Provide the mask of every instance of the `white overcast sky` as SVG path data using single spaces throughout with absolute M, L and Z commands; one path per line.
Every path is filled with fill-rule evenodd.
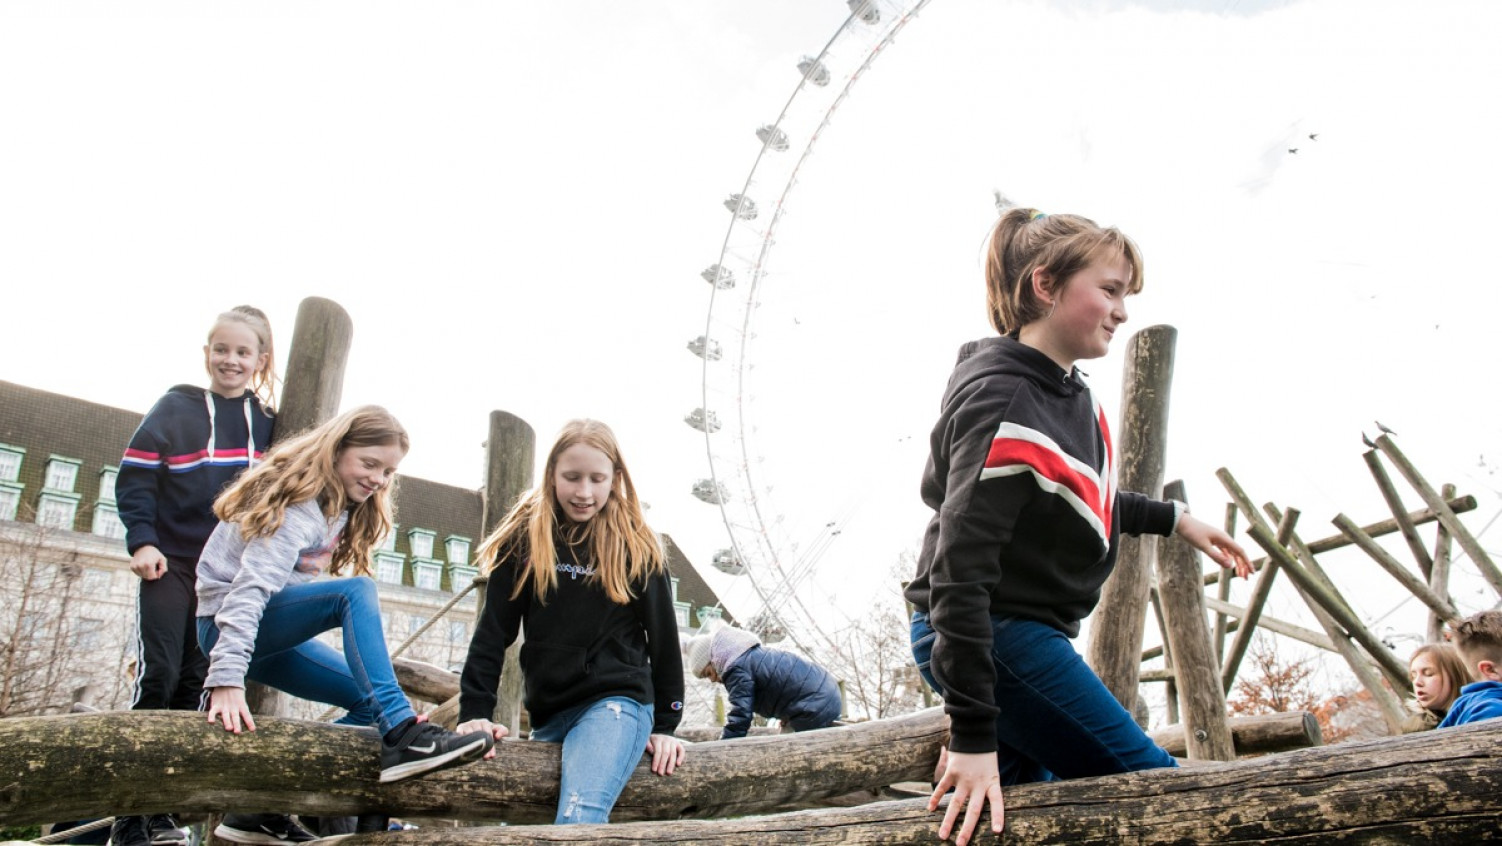
M 214 313 L 242 301 L 267 309 L 285 351 L 299 301 L 311 295 L 339 301 L 356 324 L 344 402 L 388 405 L 415 437 L 404 473 L 478 488 L 488 411 L 503 408 L 532 422 L 543 449 L 566 418 L 596 416 L 617 428 L 657 529 L 673 534 L 702 569 L 727 534 L 716 510 L 688 495 L 707 470 L 704 438 L 680 419 L 700 403 L 700 363 L 684 345 L 704 330 L 710 290 L 697 274 L 717 258 L 728 218 L 720 201 L 742 185 L 760 146 L 752 130 L 775 117 L 798 81 L 797 59 L 820 49 L 848 14 L 840 0 L 617 2 L 11 2 L 0 4 L 0 326 L 0 378 L 143 412 L 172 383 L 203 381 L 199 349 Z M 1168 477 L 1185 479 L 1197 511 L 1218 516 L 1225 498 L 1212 472 L 1229 466 L 1256 499 L 1302 508 L 1306 538 L 1334 533 L 1326 521 L 1342 510 L 1364 523 L 1386 516 L 1361 460 L 1361 434 L 1381 419 L 1425 472 L 1483 498 L 1473 529 L 1497 513 L 1496 325 L 1502 301 L 1492 257 L 1502 173 L 1497 152 L 1502 5 L 1487 0 L 1203 2 L 933 0 L 852 89 L 791 193 L 761 295 L 754 355 L 759 476 L 791 539 L 810 549 L 826 521 L 845 526 L 821 557 L 810 600 L 891 597 L 891 563 L 915 544 L 927 515 L 916 497 L 928 430 L 957 345 L 986 334 L 979 262 L 996 188 L 1027 206 L 1082 213 L 1132 234 L 1147 256 L 1146 292 L 1130 303 L 1131 329 L 1166 322 L 1179 330 Z M 1422 630 L 1422 609 L 1376 583 L 1375 565 L 1354 558 L 1334 569 L 1367 615 L 1403 633 Z M 1108 358 L 1084 366 L 1108 407 L 1118 409 L 1123 340 Z M 754 610 L 744 584 L 709 573 L 738 614 Z M 1465 583 L 1456 599 L 1471 611 L 1495 600 Z M 1274 612 L 1298 618 L 1297 600 L 1283 597 Z

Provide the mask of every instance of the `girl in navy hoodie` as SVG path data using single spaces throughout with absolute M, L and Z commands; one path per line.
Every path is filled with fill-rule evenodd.
M 194 628 L 196 567 L 203 546 L 218 522 L 211 508 L 216 497 L 234 478 L 257 462 L 272 439 L 275 368 L 271 329 L 265 314 L 252 306 L 239 306 L 216 317 L 203 350 L 209 389 L 184 384 L 172 388 L 148 412 L 125 449 L 116 483 L 118 513 L 124 525 L 132 572 L 139 576 L 137 659 L 132 709 L 198 710 L 208 663 L 199 648 Z M 111 836 L 118 846 L 182 841 L 182 835 L 169 814 L 150 817 L 119 817 Z
M 1116 458 L 1105 413 L 1075 367 L 1077 361 L 1100 358 L 1127 317 L 1125 299 L 1142 288 L 1142 264 L 1136 246 L 1121 233 L 1080 217 L 1012 208 L 995 224 L 985 270 L 989 318 L 998 335 L 964 345 L 946 391 L 920 490 L 933 512 L 907 598 L 915 607 L 912 629 L 913 654 L 924 677 L 944 698 L 952 729 L 944 771 L 929 802 L 930 811 L 951 787 L 955 792 L 938 831 L 946 839 L 960 811 L 966 812 L 956 843 L 967 843 L 988 801 L 995 833 L 1003 828 L 1002 785 L 1175 766 L 1173 759 L 1146 736 L 1070 644 L 1115 564 L 1119 534 L 1177 534 L 1220 564 L 1244 576 L 1251 570 L 1244 552 L 1225 532 L 1188 515 L 1183 505 L 1116 489 Z
M 683 743 L 672 736 L 681 718 L 684 679 L 671 586 L 660 541 L 648 525 L 613 432 L 597 420 L 573 420 L 565 426 L 549 453 L 540 485 L 524 495 L 477 551 L 489 572 L 484 605 L 461 676 L 459 732 L 486 731 L 499 740 L 510 729 L 492 722 L 504 654 L 524 624 L 527 633 L 520 654 L 532 739 L 563 744 L 557 824 L 608 822 L 611 809 L 644 751 L 651 754 L 654 773 L 670 775 L 684 759 Z

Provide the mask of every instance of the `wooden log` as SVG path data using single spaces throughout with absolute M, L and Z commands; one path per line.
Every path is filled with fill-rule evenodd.
M 1376 439 L 1376 445 L 1420 495 L 1454 539 L 1470 557 L 1482 575 L 1498 594 L 1502 596 L 1502 573 L 1478 541 L 1460 521 L 1417 469 L 1407 458 L 1386 433 Z
M 1502 722 L 1493 721 L 1442 731 L 1329 746 L 1231 762 L 1006 788 L 1005 829 L 999 840 L 986 833 L 974 842 L 1164 846 L 1197 843 L 1277 843 L 1281 846 L 1324 846 L 1328 844 L 1472 843 L 1497 837 L 1496 797 L 1502 792 Z M 341 839 L 341 846 L 419 846 L 423 844 L 536 844 L 540 843 L 657 844 L 933 844 L 942 812 L 927 812 L 924 798 L 875 803 L 846 810 L 825 810 L 727 820 L 658 822 L 578 826 L 496 826 L 454 829 L 424 829 L 387 835 L 358 835 Z
M 1342 548 L 1352 543 L 1343 533 L 1308 542 L 1308 548 L 1316 554 Z M 1456 497 L 1452 486 L 1451 494 L 1443 499 L 1453 513 L 1460 514 L 1475 510 L 1478 503 L 1474 496 Z M 1399 530 L 1396 521 L 1389 519 L 1366 525 L 1362 528 L 1373 538 L 1381 537 Z M 1413 523 L 1421 525 L 1437 521 L 1438 516 L 1434 511 L 1427 509 L 1422 511 L 1410 512 L 1408 516 Z M 1205 581 L 1206 586 L 1213 584 L 1220 576 L 1221 571 L 1218 567 L 1216 571 L 1206 572 Z M 1259 571 L 1266 563 L 1266 557 L 1252 560 L 1254 570 Z
M 1120 488 L 1156 497 L 1162 486 L 1166 448 L 1169 400 L 1177 332 L 1171 325 L 1150 326 L 1134 334 L 1129 342 L 1123 385 L 1123 404 L 1118 442 Z M 1139 656 L 1142 647 L 1155 538 L 1121 536 L 1115 568 L 1105 583 L 1091 622 L 1085 660 L 1122 705 L 1130 710 L 1137 699 Z
M 404 658 L 393 658 L 392 663 L 399 684 L 408 695 L 427 702 L 442 703 L 457 695 L 459 691 L 459 677 L 457 673 L 427 662 Z
M 1459 622 L 1460 615 L 1450 602 L 1431 591 L 1426 583 L 1407 571 L 1400 562 L 1361 530 L 1347 515 L 1340 513 L 1331 521 L 1356 544 L 1435 614 L 1452 624 Z
M 1328 635 L 1263 614 L 1258 621 L 1258 626 L 1270 632 L 1288 637 L 1331 652 L 1338 651 Z M 1240 618 L 1245 615 L 1247 609 L 1206 597 L 1205 602 L 1210 609 L 1238 618 L 1229 624 L 1227 628 L 1232 628 L 1241 623 Z
M 1226 699 L 1220 684 L 1206 617 L 1199 553 L 1185 541 L 1174 536 L 1159 542 L 1158 590 L 1169 647 L 1173 656 L 1176 677 L 1169 690 L 1176 690 L 1188 737 L 1187 757 L 1192 760 L 1228 761 L 1235 757 L 1235 750 L 1226 717 Z M 1176 481 L 1165 487 L 1165 495 L 1170 499 L 1186 500 L 1183 482 Z
M 496 528 L 518 499 L 533 485 L 536 442 L 535 431 L 526 421 L 508 412 L 495 410 L 490 413 L 486 460 L 486 481 L 482 520 L 482 537 L 487 536 Z M 491 719 L 515 731 L 520 727 L 524 682 L 519 662 L 519 655 L 524 637 L 520 632 L 504 656 L 496 703 Z M 482 586 L 476 608 L 476 626 L 484 609 L 484 592 Z M 455 701 L 449 705 L 457 720 L 458 705 Z
M 496 758 L 392 784 L 378 783 L 378 748 L 375 731 L 300 720 L 259 718 L 256 732 L 236 736 L 206 722 L 199 712 L 131 711 L 0 720 L 0 826 L 120 814 L 234 812 L 268 812 L 340 816 L 380 810 L 391 815 L 513 822 L 547 822 L 555 816 L 559 783 L 559 745 L 533 741 L 504 741 Z M 629 780 L 612 814 L 616 820 L 712 817 L 758 813 L 906 781 L 930 781 L 948 733 L 948 718 L 937 708 L 900 718 L 801 733 L 694 744 L 674 776 L 654 776 L 644 758 Z
M 338 413 L 346 364 L 353 336 L 353 323 L 343 308 L 331 300 L 309 296 L 299 303 L 290 349 L 284 368 L 284 388 L 277 421 L 276 440 L 282 440 L 309 430 L 332 418 Z
M 1221 671 L 1222 694 L 1230 692 L 1246 652 L 1249 648 L 1258 622 L 1275 581 L 1278 570 L 1276 562 L 1270 559 L 1268 563 L 1261 571 L 1246 605 L 1246 609 L 1242 619 L 1243 625 L 1238 631 L 1226 655 Z M 1284 514 L 1277 531 L 1277 537 L 1279 545 L 1286 545 L 1293 533 L 1299 516 L 1299 510 L 1290 508 Z
M 1322 733 L 1318 721 L 1312 713 L 1302 711 L 1261 715 L 1233 717 L 1228 721 L 1236 754 L 1242 756 L 1276 753 L 1322 745 Z M 1175 757 L 1184 758 L 1187 748 L 1184 725 L 1169 725 L 1148 733 L 1151 739 Z
M 1380 453 L 1375 449 L 1368 449 L 1362 456 L 1394 518 L 1399 527 L 1399 531 L 1425 578 L 1428 578 L 1432 570 L 1432 560 L 1419 535 L 1416 526 L 1408 517 L 1407 510 L 1380 459 Z
M 1451 536 L 1441 523 L 1437 530 L 1432 570 L 1429 576 L 1429 587 L 1439 596 L 1450 599 L 1448 584 L 1452 554 Z M 1426 628 L 1427 642 L 1435 643 L 1442 642 L 1444 638 L 1444 621 L 1436 614 L 1430 613 Z M 1447 500 L 1453 498 L 1456 486 L 1446 483 L 1442 488 L 1441 497 Z
M 1226 649 L 1226 636 L 1231 633 L 1229 616 L 1218 612 L 1215 617 L 1212 633 L 1217 663 L 1223 663 Z M 1216 576 L 1217 592 L 1216 599 L 1227 604 L 1230 598 L 1231 582 L 1234 575 L 1234 570 L 1218 567 L 1213 568 Z M 1224 527 L 1226 532 L 1234 537 L 1236 530 L 1236 518 L 1237 510 L 1234 503 L 1227 503 L 1225 508 Z

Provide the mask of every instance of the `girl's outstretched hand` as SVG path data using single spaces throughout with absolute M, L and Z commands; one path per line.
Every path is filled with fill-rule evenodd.
M 455 733 L 462 735 L 477 732 L 485 732 L 490 734 L 494 740 L 498 741 L 509 735 L 509 731 L 506 726 L 483 719 L 475 719 L 459 724 L 455 729 Z M 491 749 L 483 756 L 483 760 L 490 760 L 495 758 L 499 747 L 494 744 Z
M 658 775 L 670 775 L 685 759 L 685 748 L 682 741 L 675 737 L 669 735 L 651 734 L 647 742 L 646 749 L 652 756 L 652 771 Z
M 1176 531 L 1179 536 L 1212 559 L 1223 568 L 1234 569 L 1236 575 L 1245 578 L 1252 572 L 1252 565 L 1244 550 L 1223 530 L 1198 519 L 1191 514 L 1185 512 L 1180 518 Z
M 220 686 L 211 689 L 207 719 L 211 723 L 220 722 L 225 730 L 239 735 L 242 731 L 242 726 L 249 731 L 256 730 L 253 718 L 246 702 L 244 689 L 240 687 Z
M 928 803 L 928 811 L 936 811 L 941 797 L 952 787 L 955 792 L 948 805 L 938 833 L 940 840 L 948 839 L 961 808 L 966 811 L 963 823 L 955 840 L 956 846 L 965 846 L 969 841 L 979 821 L 980 815 L 989 800 L 991 811 L 991 828 L 994 834 L 1001 834 L 1004 821 L 1004 808 L 996 753 L 964 753 L 950 752 L 947 757 L 947 765 Z

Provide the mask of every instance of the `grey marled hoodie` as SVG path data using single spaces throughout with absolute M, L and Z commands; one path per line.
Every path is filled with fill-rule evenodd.
M 210 666 L 203 688 L 243 687 L 262 614 L 269 598 L 288 584 L 312 581 L 328 567 L 349 515 L 343 511 L 330 521 L 314 498 L 288 507 L 281 527 L 270 536 L 244 540 L 238 523 L 220 522 L 209 537 L 198 565 L 197 592 L 199 617 L 212 617 L 221 633 L 210 655 Z

